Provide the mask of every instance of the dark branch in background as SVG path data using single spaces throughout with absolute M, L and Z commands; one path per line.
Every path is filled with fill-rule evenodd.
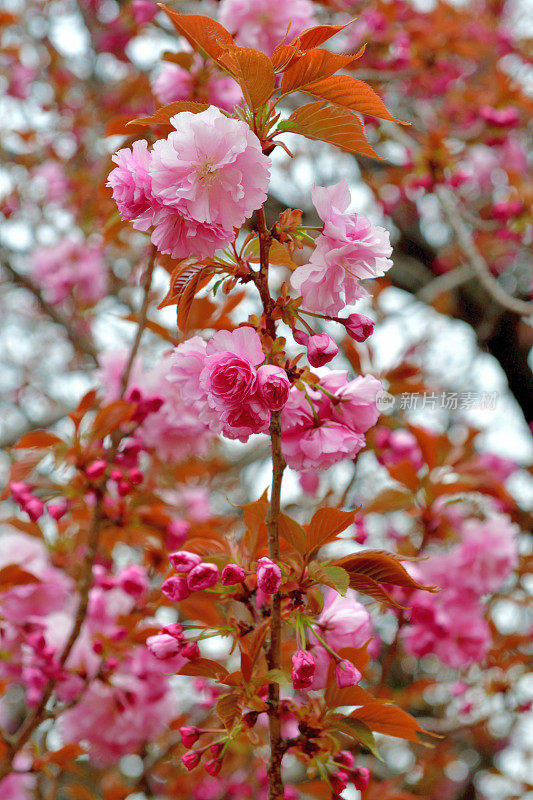
M 11 266 L 7 261 L 4 256 L 1 266 L 7 273 L 12 282 L 24 288 L 28 291 L 35 297 L 44 313 L 54 322 L 64 328 L 65 331 L 76 351 L 86 354 L 91 358 L 95 365 L 98 365 L 98 354 L 93 344 L 87 336 L 80 332 L 76 331 L 71 322 L 46 301 L 40 289 L 26 276 L 20 273 Z

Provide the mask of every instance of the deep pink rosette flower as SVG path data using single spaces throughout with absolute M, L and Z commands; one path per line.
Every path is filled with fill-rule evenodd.
M 372 335 L 375 325 L 374 321 L 367 317 L 366 316 L 354 313 L 344 320 L 340 320 L 345 326 L 347 334 L 354 340 L 358 342 L 364 342 Z
M 223 585 L 233 585 L 242 582 L 246 576 L 246 571 L 239 565 L 231 563 L 225 566 L 221 575 L 221 581 Z
M 307 0 L 292 0 L 291 4 L 281 3 L 274 3 L 270 0 L 222 0 L 219 9 L 219 20 L 231 33 L 235 34 L 235 41 L 241 46 L 259 49 L 270 55 L 278 44 L 286 37 L 287 29 L 290 23 L 288 41 L 292 40 L 304 30 L 314 25 L 314 8 L 312 3 Z
M 281 410 L 287 401 L 290 389 L 290 383 L 285 370 L 280 367 L 269 365 L 263 365 L 257 371 L 257 383 L 259 395 L 267 407 L 272 411 L 277 411 Z
M 234 408 L 244 402 L 255 392 L 256 384 L 256 370 L 249 361 L 241 356 L 230 352 L 226 352 L 209 357 L 206 361 L 206 369 L 203 376 L 202 384 L 213 399 L 216 406 L 220 406 L 226 409 Z
M 172 208 L 185 219 L 199 225 L 216 226 L 227 232 L 227 242 L 233 238 L 233 228 L 238 227 L 265 201 L 270 171 L 270 160 L 262 154 L 260 142 L 246 123 L 226 117 L 220 110 L 212 107 L 198 114 L 183 112 L 171 118 L 170 122 L 176 129 L 167 139 L 157 141 L 153 149 L 150 169 L 153 196 L 161 203 Z M 203 230 L 199 228 L 196 235 L 201 236 Z
M 303 307 L 310 311 L 335 316 L 347 304 L 352 304 L 367 293 L 360 285 L 359 280 L 382 276 L 392 265 L 390 258 L 392 251 L 387 230 L 373 224 L 361 214 L 346 212 L 351 200 L 348 184 L 343 180 L 329 187 L 312 187 L 312 199 L 324 224 L 322 233 L 316 239 L 316 246 L 308 264 L 300 267 L 292 274 L 291 284 L 303 299 Z
M 149 229 L 153 223 L 155 207 L 151 189 L 151 178 L 149 172 L 151 160 L 151 154 L 148 150 L 147 140 L 134 141 L 132 148 L 124 148 L 118 151 L 112 156 L 112 160 L 117 166 L 109 175 L 107 184 L 112 190 L 114 199 L 119 211 L 124 219 L 133 220 L 133 227 L 144 232 Z

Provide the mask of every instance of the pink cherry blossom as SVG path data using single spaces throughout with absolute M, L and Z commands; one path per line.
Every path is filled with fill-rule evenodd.
M 54 246 L 37 248 L 32 255 L 32 270 L 35 281 L 44 289 L 45 297 L 53 304 L 62 303 L 69 298 L 84 306 L 92 306 L 105 295 L 107 288 L 107 274 L 101 246 L 86 243 L 83 239 L 74 235 L 70 235 L 56 243 Z
M 499 514 L 482 521 L 474 518 L 465 520 L 460 529 L 462 541 L 458 548 L 455 563 L 462 577 L 461 582 L 470 588 L 480 596 L 498 591 L 518 565 L 518 528 L 506 515 Z
M 381 383 L 371 376 L 359 377 L 350 382 L 346 381 L 347 372 L 334 372 L 324 367 L 317 370 L 321 385 L 329 394 L 325 394 L 316 388 L 308 387 L 305 392 L 293 387 L 282 413 L 282 447 L 285 460 L 290 467 L 302 471 L 313 469 L 326 469 L 345 458 L 354 458 L 365 444 L 364 433 L 377 421 L 379 414 L 376 404 L 376 398 L 381 389 Z
M 174 569 L 179 573 L 187 573 L 200 564 L 202 560 L 200 556 L 194 553 L 187 551 L 177 551 L 169 554 L 169 559 Z
M 269 0 L 222 0 L 219 9 L 219 20 L 235 37 L 236 43 L 242 46 L 261 50 L 270 56 L 275 48 L 285 38 L 290 42 L 305 29 L 314 26 L 314 11 L 313 4 L 307 0 L 292 0 L 291 4 L 273 3 Z M 290 22 L 289 37 L 285 36 Z
M 347 304 L 351 304 L 367 293 L 358 282 L 363 279 L 382 276 L 393 265 L 389 257 L 392 252 L 388 231 L 373 224 L 361 214 L 346 212 L 351 200 L 348 184 L 343 180 L 329 187 L 313 187 L 312 192 L 313 202 L 324 224 L 322 232 L 315 241 L 316 246 L 308 264 L 300 267 L 292 274 L 291 283 L 303 299 L 303 307 L 310 311 L 335 316 Z
M 158 12 L 158 8 L 156 4 L 150 0 L 133 0 L 131 6 L 134 17 L 137 24 L 141 25 L 152 21 Z
M 336 665 L 335 672 L 336 681 L 339 688 L 344 688 L 350 686 L 356 685 L 361 681 L 362 676 L 359 670 L 348 660 L 343 660 Z
M 70 187 L 70 183 L 66 176 L 62 165 L 58 162 L 50 159 L 44 162 L 34 169 L 32 174 L 37 184 L 41 184 L 42 188 L 42 192 L 45 197 L 47 202 L 53 204 L 63 204 Z
M 307 354 L 310 365 L 317 368 L 325 365 L 337 355 L 339 350 L 338 346 L 332 338 L 326 333 L 311 335 L 307 342 Z
M 174 63 L 164 62 L 159 73 L 152 83 L 152 89 L 160 104 L 166 104 L 181 100 L 197 99 L 232 113 L 234 108 L 242 99 L 242 93 L 239 86 L 234 79 L 212 69 L 206 70 L 203 60 L 195 54 L 190 71 Z
M 152 90 L 158 101 L 164 105 L 177 101 L 191 99 L 194 88 L 194 79 L 192 73 L 175 63 L 164 61 L 158 74 L 152 82 Z
M 375 323 L 368 317 L 354 313 L 344 320 L 339 320 L 345 325 L 346 333 L 353 339 L 358 342 L 365 342 L 373 332 Z
M 107 185 L 113 190 L 113 197 L 123 218 L 133 220 L 133 227 L 142 231 L 148 230 L 153 223 L 156 206 L 151 190 L 151 178 L 149 172 L 151 160 L 151 154 L 147 148 L 147 143 L 145 139 L 134 142 L 132 148 L 124 148 L 116 152 L 112 157 L 113 162 L 118 165 L 109 175 Z
M 260 397 L 266 406 L 272 411 L 277 411 L 281 410 L 287 401 L 290 389 L 290 383 L 285 372 L 282 368 L 271 365 L 263 365 L 257 371 L 257 386 Z
M 222 585 L 232 585 L 243 582 L 247 573 L 240 565 L 234 564 L 227 564 L 222 571 L 221 579 Z
M 208 241 L 212 243 L 214 230 L 229 243 L 233 237 L 233 228 L 239 227 L 266 198 L 271 160 L 262 154 L 259 141 L 245 122 L 228 118 L 218 109 L 212 107 L 198 114 L 183 112 L 171 118 L 170 122 L 176 129 L 167 139 L 157 141 L 153 149 L 150 170 L 153 197 L 164 206 L 178 214 L 185 229 L 192 223 L 194 237 L 203 237 L 203 227 L 207 225 Z M 189 231 L 180 231 L 179 241 L 189 236 Z M 185 250 L 182 255 L 189 256 L 191 251 Z M 157 225 L 161 223 L 162 217 L 155 220 Z M 197 242 L 188 242 L 195 247 Z
M 201 563 L 196 566 L 188 573 L 187 578 L 188 587 L 192 591 L 203 591 L 212 587 L 220 580 L 220 574 L 218 568 L 215 564 L 209 563 Z

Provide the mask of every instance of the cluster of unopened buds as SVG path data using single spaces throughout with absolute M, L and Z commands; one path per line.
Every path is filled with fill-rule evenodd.
M 333 793 L 333 797 L 337 799 L 350 783 L 358 790 L 362 793 L 367 787 L 370 780 L 370 771 L 365 767 L 359 767 L 355 766 L 355 760 L 353 755 L 350 751 L 344 750 L 338 753 L 335 757 L 335 767 L 341 767 L 329 776 L 329 780 Z
M 133 487 L 143 483 L 144 477 L 141 471 L 137 468 L 133 468 L 129 470 L 124 470 L 117 467 L 112 467 L 103 459 L 94 460 L 85 470 L 87 478 L 91 481 L 99 481 L 103 476 L 107 474 L 107 478 L 116 484 L 117 492 L 121 497 L 125 497 L 132 491 Z
M 46 505 L 34 494 L 31 488 L 26 482 L 20 481 L 12 481 L 9 485 L 9 490 L 14 501 L 18 504 L 22 511 L 26 512 L 32 522 L 38 521 L 46 511 L 50 516 L 57 521 L 63 517 L 67 510 L 68 504 L 66 500 L 62 499 L 56 503 L 50 503 Z
M 309 327 L 310 334 L 293 328 L 293 335 L 296 342 L 306 347 L 308 360 L 312 367 L 318 368 L 330 362 L 339 352 L 338 346 L 333 338 L 328 333 L 313 333 Z M 329 317 L 324 317 L 344 325 L 347 334 L 354 340 L 361 343 L 370 337 L 374 329 L 374 323 L 369 317 L 354 313 L 347 318 Z

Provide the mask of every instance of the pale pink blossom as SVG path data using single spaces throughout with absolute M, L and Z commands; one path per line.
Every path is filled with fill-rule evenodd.
M 346 381 L 347 372 L 336 372 L 324 367 L 316 370 L 320 378 L 320 384 L 329 394 L 322 393 L 318 388 L 309 386 L 305 391 L 293 387 L 282 413 L 282 447 L 285 460 L 290 467 L 297 470 L 326 469 L 345 458 L 354 458 L 365 445 L 364 433 L 377 421 L 379 414 L 376 403 L 377 396 L 381 389 L 381 383 L 371 376 L 359 377 L 352 381 Z
M 70 184 L 60 163 L 51 159 L 44 162 L 34 169 L 32 174 L 37 183 L 42 186 L 42 192 L 48 203 L 55 204 L 63 203 L 70 188 Z
M 30 800 L 35 796 L 34 793 L 36 786 L 37 776 L 32 774 L 20 772 L 10 772 L 4 779 L 0 780 L 0 797 L 4 800 Z
M 465 520 L 460 531 L 462 541 L 457 550 L 455 561 L 456 566 L 461 575 L 461 582 L 479 595 L 489 594 L 499 590 L 518 565 L 518 526 L 514 524 L 505 515 L 499 514 L 482 521 L 474 518 Z
M 361 672 L 349 661 L 345 659 L 341 661 L 336 665 L 335 674 L 336 681 L 339 688 L 344 688 L 358 684 L 362 678 Z
M 113 764 L 126 754 L 137 751 L 142 744 L 152 741 L 165 730 L 177 711 L 170 685 L 166 676 L 167 667 L 165 661 L 159 661 L 143 646 L 133 651 L 106 682 L 95 679 L 76 705 L 61 715 L 59 726 L 64 743 L 83 743 L 88 746 L 93 760 L 101 766 Z
M 312 187 L 312 199 L 324 224 L 322 232 L 317 238 L 309 264 L 301 266 L 292 274 L 291 283 L 303 299 L 303 307 L 310 311 L 334 316 L 348 304 L 352 304 L 367 293 L 360 285 L 360 280 L 382 276 L 393 265 L 389 257 L 392 252 L 388 231 L 381 227 L 375 226 L 363 215 L 346 211 L 352 200 L 347 181 L 343 180 L 329 187 Z
M 188 256 L 193 252 L 212 255 L 217 248 L 229 243 L 234 237 L 233 229 L 240 226 L 266 199 L 271 161 L 262 153 L 259 141 L 246 123 L 226 117 L 220 110 L 212 107 L 198 114 L 183 112 L 171 118 L 170 122 L 177 129 L 165 139 L 156 141 L 153 149 L 150 170 L 153 197 L 164 207 L 154 218 L 156 226 L 153 241 L 164 252 L 172 252 L 173 257 Z M 172 222 L 169 227 L 165 214 L 170 215 Z M 175 246 L 171 247 L 169 237 L 175 239 Z
M 239 86 L 233 78 L 222 74 L 212 68 L 206 69 L 203 60 L 195 54 L 190 71 L 174 63 L 164 62 L 159 73 L 152 83 L 152 89 L 160 104 L 167 104 L 177 101 L 198 100 L 232 113 L 234 108 L 242 99 L 242 93 Z
M 235 40 L 239 45 L 261 50 L 269 55 L 282 40 L 291 41 L 304 30 L 314 25 L 314 8 L 312 3 L 307 0 L 293 0 L 289 3 L 269 0 L 222 0 L 219 7 L 219 21 L 235 36 Z M 290 23 L 290 29 L 287 37 L 287 29 Z
M 45 296 L 53 305 L 69 299 L 84 306 L 93 305 L 104 296 L 107 290 L 107 274 L 101 246 L 88 244 L 82 239 L 75 236 L 69 236 L 57 242 L 54 246 L 37 248 L 32 255 L 32 272 L 35 280 L 44 290 Z
M 356 592 L 349 589 L 344 597 L 331 590 L 327 590 L 325 594 L 325 602 L 324 607 L 316 622 L 316 627 L 319 634 L 333 650 L 337 651 L 343 647 L 359 648 L 374 636 L 374 627 L 369 613 L 366 608 L 358 601 Z M 375 646 L 372 652 L 376 653 Z

